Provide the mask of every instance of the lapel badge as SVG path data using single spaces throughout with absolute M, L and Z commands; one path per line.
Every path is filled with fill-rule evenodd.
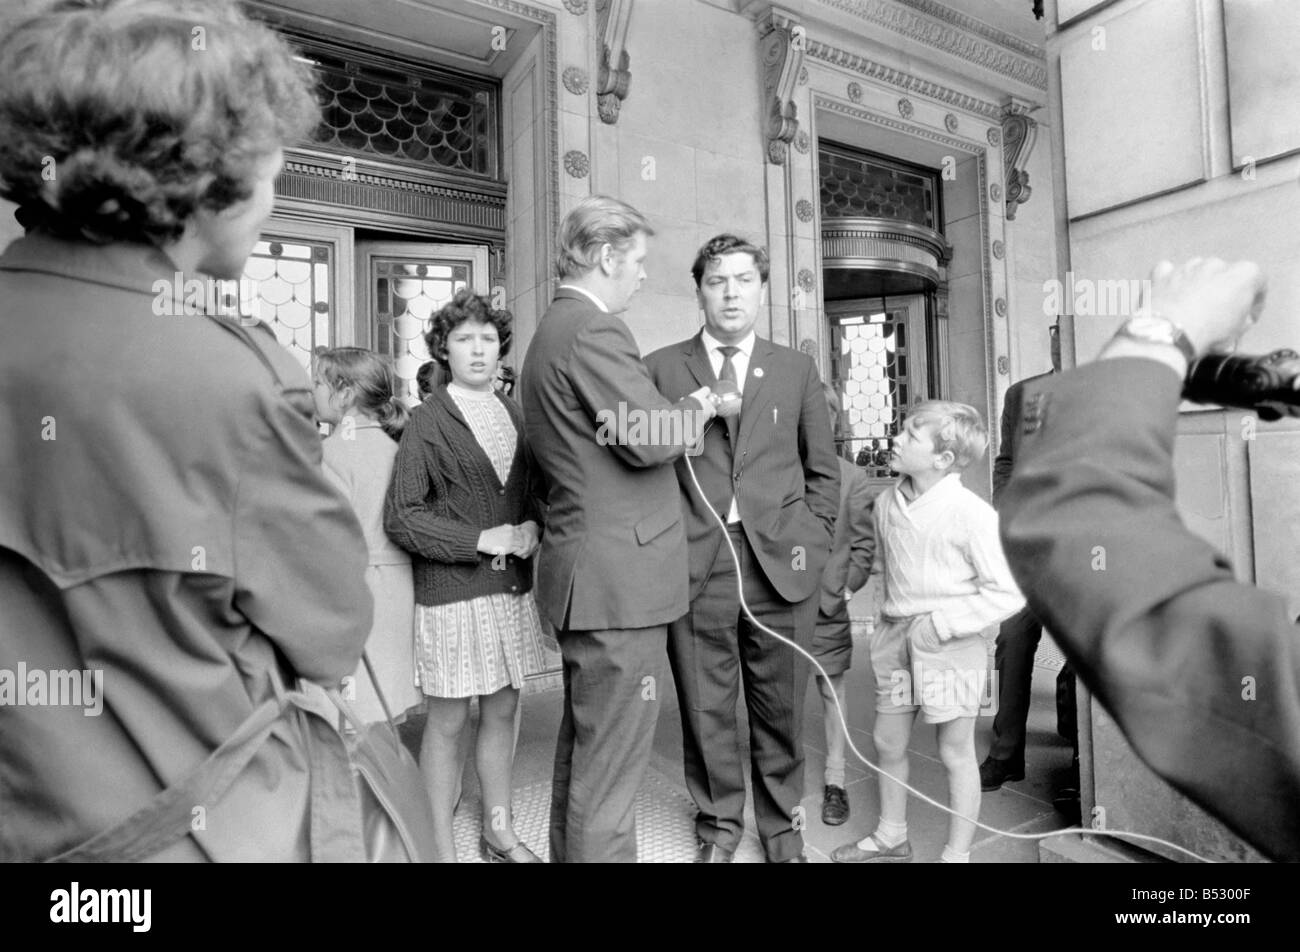
M 756 367 L 753 371 L 753 376 L 757 378 L 762 378 L 764 375 L 764 370 L 760 367 Z

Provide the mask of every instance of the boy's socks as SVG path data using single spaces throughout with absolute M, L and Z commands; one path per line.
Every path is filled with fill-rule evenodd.
M 945 844 L 941 857 L 940 862 L 949 863 L 969 863 L 970 859 L 970 851 L 960 852 L 953 849 L 949 846 Z
M 875 832 L 857 843 L 858 848 L 867 852 L 873 852 L 878 851 L 877 842 L 888 849 L 898 846 L 907 839 L 907 822 L 895 823 L 881 819 Z
M 833 785 L 841 788 L 845 787 L 846 768 L 843 759 L 837 764 L 833 764 L 828 761 L 825 768 L 824 777 L 824 784 L 828 786 Z

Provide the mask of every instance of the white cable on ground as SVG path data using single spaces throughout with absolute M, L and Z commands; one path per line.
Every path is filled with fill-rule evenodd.
M 1044 833 L 1018 833 L 999 829 L 958 813 L 879 767 L 860 752 L 854 743 L 839 699 L 832 690 L 831 694 L 845 739 L 855 756 L 874 771 L 890 778 L 918 798 L 954 816 L 972 823 L 978 828 L 1003 837 L 1026 840 L 1039 840 L 1071 834 L 1102 836 L 1151 842 L 1171 848 L 1201 862 L 1210 863 L 1214 861 L 1174 843 L 1156 836 L 1123 830 L 1104 830 L 1079 827 L 1072 827 Z M 764 625 L 755 618 L 745 600 L 741 566 L 725 522 L 710 504 L 699 483 L 688 454 L 685 459 L 695 489 L 719 526 L 736 568 L 738 594 L 741 607 L 748 619 L 758 628 L 788 645 L 808 659 L 818 672 L 829 681 L 829 676 L 815 658 L 798 644 Z

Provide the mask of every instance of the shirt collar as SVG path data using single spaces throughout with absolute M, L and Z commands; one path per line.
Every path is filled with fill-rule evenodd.
M 752 329 L 746 337 L 735 345 L 746 358 L 751 357 L 756 340 L 756 334 Z M 701 330 L 702 341 L 707 351 L 711 354 L 718 348 L 724 345 L 710 334 L 706 327 Z
M 560 284 L 559 289 L 566 289 L 580 293 L 589 299 L 603 312 L 609 313 L 608 307 L 596 295 L 584 288 L 571 284 Z
M 925 506 L 943 499 L 958 491 L 962 487 L 960 473 L 949 473 L 927 491 L 909 502 L 904 496 L 900 489 L 896 489 L 896 497 L 899 503 L 906 509 L 914 509 Z

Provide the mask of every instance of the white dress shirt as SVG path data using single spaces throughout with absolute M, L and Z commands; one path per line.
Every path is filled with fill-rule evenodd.
M 743 395 L 750 360 L 756 339 L 756 335 L 752 330 L 743 340 L 733 345 L 739 348 L 738 352 L 732 355 L 732 363 L 736 373 L 737 385 Z M 708 354 L 715 377 L 720 379 L 725 356 L 719 349 L 723 344 L 717 341 L 705 327 L 702 331 L 702 340 Z M 740 517 L 734 494 L 726 520 L 728 524 L 739 523 Z

